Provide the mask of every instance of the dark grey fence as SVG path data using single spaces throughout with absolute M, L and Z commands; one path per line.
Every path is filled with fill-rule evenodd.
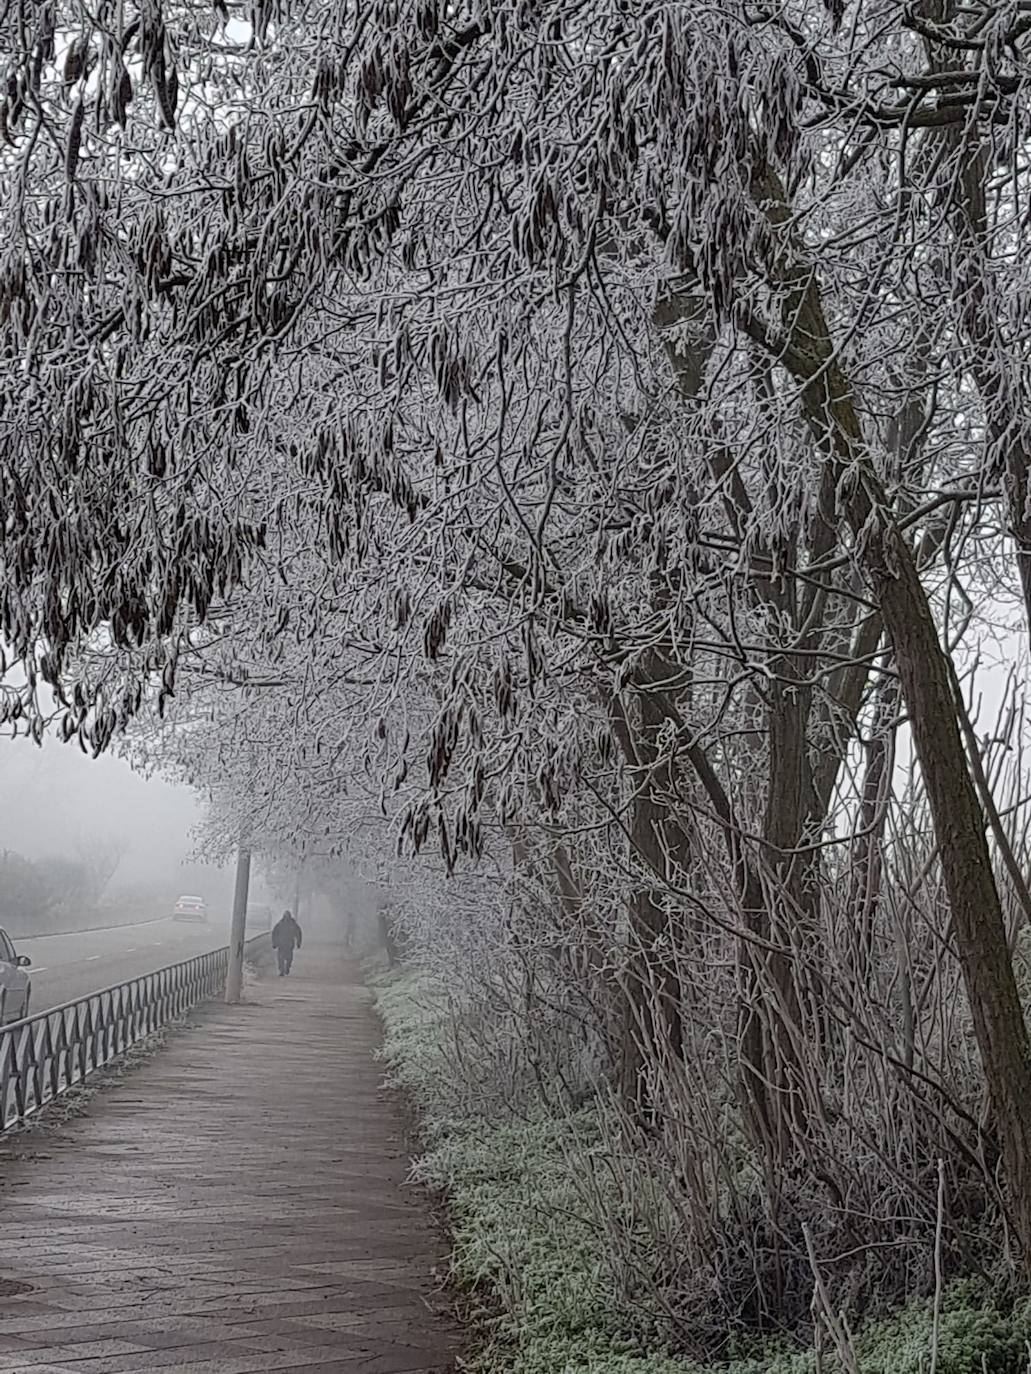
M 220 994 L 224 988 L 229 954 L 228 946 L 99 991 L 0 1028 L 0 1132 L 27 1117 L 140 1040 L 193 1007 Z M 245 959 L 253 964 L 271 949 L 269 934 L 263 934 L 245 942 Z

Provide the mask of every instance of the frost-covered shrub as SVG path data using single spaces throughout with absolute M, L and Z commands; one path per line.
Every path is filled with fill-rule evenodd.
M 601 1104 L 553 1116 L 540 1106 L 520 1116 L 510 1112 L 492 1119 L 462 1108 L 463 1090 L 454 1082 L 453 1036 L 464 1011 L 418 969 L 376 979 L 377 1005 L 385 1024 L 384 1054 L 392 1081 L 407 1092 L 420 1111 L 428 1151 L 415 1165 L 414 1176 L 446 1197 L 453 1241 L 452 1272 L 476 1321 L 482 1347 L 475 1367 L 490 1374 L 847 1374 L 828 1340 L 819 1362 L 812 1348 L 771 1347 L 716 1365 L 676 1354 L 676 1328 L 661 1299 L 668 1263 L 651 1241 L 664 1228 L 672 1245 L 675 1232 L 661 1189 L 652 1189 L 639 1161 L 619 1157 L 620 1132 Z M 936 1374 L 1030 1374 L 1031 1302 L 1007 1303 L 986 1284 L 956 1283 L 945 1292 L 938 1321 Z M 933 1334 L 932 1303 L 921 1299 L 882 1321 L 868 1322 L 855 1335 L 854 1356 L 859 1374 L 929 1374 Z
M 453 1119 L 455 1104 L 451 1090 L 446 1049 L 448 1012 L 446 1003 L 434 991 L 426 975 L 416 971 L 380 975 L 372 979 L 377 1007 L 384 1024 L 384 1040 L 380 1055 L 388 1067 L 388 1077 L 391 1084 L 405 1092 L 419 1112 L 422 1128 L 428 1138 L 445 1129 Z
M 453 1239 L 453 1271 L 456 1281 L 481 1299 L 492 1314 L 487 1323 L 493 1348 L 510 1349 L 516 1370 L 533 1370 L 543 1350 L 562 1349 L 601 1358 L 643 1356 L 648 1348 L 662 1349 L 660 1326 L 648 1310 L 649 1290 L 646 1283 L 634 1299 L 616 1275 L 621 1263 L 585 1209 L 581 1178 L 585 1172 L 600 1172 L 596 1154 L 607 1150 L 594 1109 L 560 1120 L 541 1118 L 489 1128 L 478 1126 L 453 1135 L 418 1162 L 415 1176 L 448 1195 Z M 614 1185 L 609 1191 L 609 1205 L 618 1210 L 622 1201 Z

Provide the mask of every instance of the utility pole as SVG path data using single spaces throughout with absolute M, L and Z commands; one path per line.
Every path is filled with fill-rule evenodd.
M 229 960 L 226 980 L 225 999 L 228 1004 L 240 1003 L 242 990 L 244 944 L 245 939 L 251 853 L 247 845 L 241 844 L 238 850 L 230 940 Z
M 299 921 L 302 890 L 302 878 L 304 863 L 304 858 L 302 857 L 297 867 L 295 874 L 294 900 L 293 913 L 294 919 Z

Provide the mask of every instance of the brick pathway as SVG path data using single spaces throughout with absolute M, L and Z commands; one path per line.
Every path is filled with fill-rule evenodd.
M 452 1368 L 455 1347 L 431 1273 L 442 1246 L 419 1194 L 401 1186 L 406 1166 L 397 1104 L 380 1090 L 381 1068 L 371 1059 L 378 1032 L 368 993 L 356 983 L 356 970 L 327 950 L 304 946 L 289 979 L 265 978 L 250 993 L 252 1006 L 205 1009 L 150 1060 L 98 1094 L 85 1117 L 7 1142 L 0 1152 L 0 1370 L 5 1374 L 248 1374 L 259 1371 L 331 1374 L 440 1374 Z M 2 1158 L 29 1149 L 36 1157 Z

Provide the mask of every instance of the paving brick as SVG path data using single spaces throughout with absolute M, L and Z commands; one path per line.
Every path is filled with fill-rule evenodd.
M 29 1291 L 0 1300 L 0 1374 L 262 1374 L 443 1374 L 453 1368 L 458 1339 L 432 1278 L 443 1248 L 423 1198 L 407 1184 L 400 1118 L 373 1056 L 379 1030 L 355 968 L 328 951 L 304 947 L 289 981 L 262 980 L 244 1008 L 211 1007 L 195 1018 L 197 1030 L 174 1035 L 157 1055 L 93 1098 L 85 1115 L 48 1130 L 38 1149 L 20 1159 L 14 1149 L 0 1154 L 0 1202 L 5 1222 L 0 1277 L 29 1285 Z

